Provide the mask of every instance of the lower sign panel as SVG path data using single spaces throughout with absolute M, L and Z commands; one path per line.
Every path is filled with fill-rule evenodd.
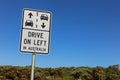
M 23 29 L 22 31 L 21 42 L 20 51 L 23 52 L 38 53 L 40 53 L 44 54 L 45 53 L 49 53 L 49 32 L 45 31 L 47 32 L 43 31 L 39 31 L 26 29 Z

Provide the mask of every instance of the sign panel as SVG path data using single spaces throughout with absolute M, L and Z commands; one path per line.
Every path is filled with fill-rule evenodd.
M 24 9 L 23 14 L 22 25 L 21 40 L 20 51 L 23 52 L 38 53 L 49 53 L 49 46 L 50 32 L 51 18 L 51 14 L 50 12 L 42 11 L 32 10 L 28 9 Z

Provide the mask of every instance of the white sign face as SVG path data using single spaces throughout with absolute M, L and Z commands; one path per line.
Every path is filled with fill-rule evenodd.
M 50 32 L 51 18 L 51 14 L 50 12 L 40 11 L 34 10 L 24 9 L 23 14 L 22 25 L 21 40 L 20 51 L 23 52 L 38 53 L 49 53 L 49 44 L 50 40 L 49 42 L 50 36 L 49 38 Z

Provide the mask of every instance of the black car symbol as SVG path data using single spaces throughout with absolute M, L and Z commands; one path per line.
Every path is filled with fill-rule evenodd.
M 29 26 L 33 27 L 33 21 L 31 20 L 26 20 L 25 25 L 25 26 Z
M 44 20 L 48 21 L 48 16 L 46 14 L 42 14 L 40 18 L 42 19 L 40 20 Z

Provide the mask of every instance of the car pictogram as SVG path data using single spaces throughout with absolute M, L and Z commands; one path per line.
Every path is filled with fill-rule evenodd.
M 25 26 L 29 26 L 33 27 L 33 21 L 31 20 L 26 20 L 25 25 Z
M 44 20 L 48 21 L 48 15 L 44 14 L 42 14 L 40 18 L 42 19 L 40 20 Z

